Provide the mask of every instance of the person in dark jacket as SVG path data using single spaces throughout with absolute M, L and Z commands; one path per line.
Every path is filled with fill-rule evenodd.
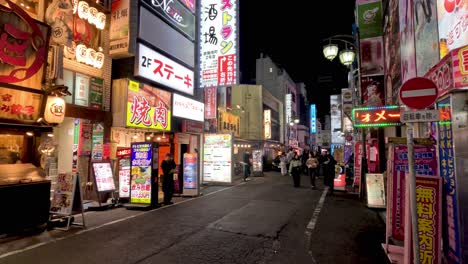
M 289 173 L 292 175 L 294 187 L 297 188 L 301 187 L 300 186 L 300 180 L 302 167 L 302 163 L 300 158 L 298 154 L 296 153 L 295 153 L 293 158 L 291 161 L 289 169 Z
M 164 204 L 167 205 L 174 204 L 171 202 L 174 191 L 174 176 L 176 165 L 171 154 L 167 153 L 165 157 L 165 160 L 161 163 L 161 167 L 163 172 L 163 182 L 162 186 L 164 194 Z
M 325 163 L 325 169 L 324 184 L 327 186 L 329 186 L 331 194 L 333 194 L 334 190 L 335 169 L 335 167 L 336 163 L 337 164 L 336 160 L 334 159 L 332 155 L 328 154 L 326 156 L 327 161 Z

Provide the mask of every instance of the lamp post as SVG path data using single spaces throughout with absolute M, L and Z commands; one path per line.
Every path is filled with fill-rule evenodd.
M 360 62 L 358 45 L 355 44 L 356 40 L 355 36 L 349 35 L 335 35 L 330 37 L 323 40 L 325 42 L 329 42 L 323 46 L 323 51 L 324 57 L 331 61 L 338 55 L 341 63 L 349 68 L 350 71 L 353 76 L 352 80 L 350 81 L 351 87 L 350 87 L 355 95 L 360 95 L 360 89 L 355 89 L 360 87 L 361 80 L 360 71 Z M 365 175 L 367 172 L 367 163 L 366 136 L 364 128 L 361 129 L 362 139 L 362 153 L 361 166 L 360 191 L 360 198 L 364 199 L 366 193 L 365 186 L 366 182 L 365 179 Z M 337 42 L 341 42 L 345 45 L 345 49 L 339 51 L 339 47 Z M 356 74 L 358 78 L 358 85 L 359 86 L 355 87 L 355 78 Z M 354 64 L 355 58 L 357 62 L 357 69 L 354 69 L 353 62 Z M 355 106 L 358 103 L 362 104 L 362 101 L 358 99 L 357 102 L 355 101 Z M 360 98 L 360 96 L 356 96 L 355 98 Z

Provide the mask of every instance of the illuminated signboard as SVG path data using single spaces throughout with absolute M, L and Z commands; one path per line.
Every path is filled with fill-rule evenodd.
M 444 0 L 437 0 L 437 14 L 439 33 L 439 40 L 440 58 L 444 57 L 448 52 L 454 49 L 468 44 L 468 30 L 466 18 L 468 15 L 468 9 L 466 6 L 466 1 Z
M 376 127 L 393 126 L 397 126 L 401 125 L 400 118 L 400 106 L 383 106 L 381 107 L 375 107 L 353 108 L 353 119 L 354 127 Z
M 264 111 L 264 138 L 267 139 L 271 139 L 272 134 L 271 121 L 271 110 L 269 109 L 265 110 Z
M 286 122 L 288 125 L 291 121 L 292 115 L 292 94 L 286 94 L 285 98 L 286 114 Z
M 311 104 L 310 107 L 310 133 L 315 133 L 317 132 L 316 121 L 316 106 L 315 104 Z
M 204 103 L 179 95 L 174 93 L 173 98 L 173 116 L 175 116 L 202 122 L 204 121 Z
M 215 0 L 201 0 L 199 13 L 200 15 L 199 45 L 200 77 L 200 87 L 231 85 L 238 83 L 238 12 L 238 0 L 227 0 L 223 1 Z

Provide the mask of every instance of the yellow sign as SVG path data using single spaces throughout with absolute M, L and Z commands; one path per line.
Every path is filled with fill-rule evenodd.
M 218 111 L 218 132 L 220 132 L 233 133 L 235 137 L 240 137 L 240 120 L 239 116 L 234 115 L 230 113 L 222 111 Z

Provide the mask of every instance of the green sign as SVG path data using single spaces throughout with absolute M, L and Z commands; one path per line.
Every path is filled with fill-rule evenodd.
M 382 9 L 382 5 L 381 1 L 376 1 L 378 2 L 374 2 L 363 4 L 358 6 L 358 24 L 360 35 L 360 39 L 364 39 L 381 36 L 383 35 Z
M 100 78 L 96 78 L 92 77 L 90 81 L 90 106 L 97 109 L 101 110 L 102 109 L 103 99 L 103 90 L 104 80 Z

